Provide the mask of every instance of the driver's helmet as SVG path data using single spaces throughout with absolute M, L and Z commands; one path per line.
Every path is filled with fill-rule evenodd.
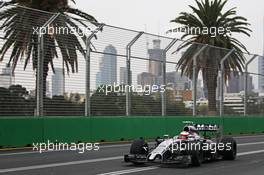
M 189 132 L 184 131 L 180 133 L 179 138 L 180 139 L 187 140 L 190 134 Z
M 193 134 L 194 135 L 198 134 L 198 133 L 197 129 L 193 126 L 186 126 L 185 128 L 184 126 L 184 131 L 190 133 L 188 134 Z

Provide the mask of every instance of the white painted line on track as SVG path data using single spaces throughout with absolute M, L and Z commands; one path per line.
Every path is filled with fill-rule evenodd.
M 75 165 L 91 163 L 106 161 L 116 160 L 120 160 L 123 159 L 123 156 L 115 156 L 117 157 L 100 158 L 96 159 L 84 160 L 78 161 L 74 161 L 62 163 L 47 164 L 41 165 L 36 165 L 23 167 L 4 169 L 0 169 L 0 173 L 16 172 L 21 171 L 32 170 L 46 168 L 58 167 L 62 166 Z M 128 170 L 120 171 L 116 171 L 120 174 L 116 174 L 119 175 L 126 174 L 136 172 L 146 171 L 152 169 L 145 169 L 147 168 L 141 169 L 134 169 L 136 168 Z M 237 156 L 242 156 L 254 154 L 260 153 L 264 153 L 264 150 L 256 150 L 258 151 L 254 151 L 238 153 Z M 108 175 L 116 175 L 115 172 L 110 172 L 108 173 L 112 173 Z M 155 169 L 158 168 L 157 166 Z M 153 169 L 155 168 L 153 167 L 152 167 Z
M 24 151 L 26 152 L 21 152 L 7 153 L 3 153 L 1 154 L 0 152 L 0 157 L 3 156 L 21 155 L 28 154 L 40 154 L 39 151 Z M 106 145 L 100 146 L 100 149 L 109 148 L 117 148 L 124 147 L 128 147 L 132 144 L 121 144 L 119 145 Z M 41 154 L 53 152 L 65 152 L 68 150 L 54 150 L 50 151 L 46 150 L 47 151 L 42 151 L 42 153 Z M 70 151 L 68 152 L 72 152 L 74 151 Z M 151 141 L 150 144 L 152 143 Z
M 252 151 L 240 153 L 237 154 L 237 156 L 241 156 L 255 154 L 260 153 L 264 153 L 264 150 L 259 150 L 255 151 Z
M 0 152 L 0 157 L 3 156 L 7 156 L 18 155 L 33 154 L 40 154 L 39 151 L 27 151 L 25 152 L 21 152 L 7 153 L 3 153 L 1 154 Z M 121 145 L 110 145 L 100 146 L 100 149 L 109 148 L 114 148 L 127 147 L 131 145 L 132 144 L 123 144 Z M 46 150 L 48 151 L 42 151 L 42 153 L 41 154 L 53 152 L 64 152 L 62 151 L 66 152 L 68 150 L 54 150 L 50 151 Z M 70 151 L 68 152 L 72 152 L 74 151 Z
M 145 171 L 152 170 L 159 168 L 160 167 L 146 167 L 144 168 L 136 168 L 125 170 L 112 172 L 99 174 L 97 175 L 118 175 L 127 174 L 139 172 Z
M 0 157 L 3 156 L 21 155 L 28 154 L 39 154 L 39 152 L 37 151 L 27 151 L 25 152 L 21 152 L 9 153 L 5 153 L 1 154 L 0 152 Z M 104 145 L 100 147 L 101 149 L 108 148 L 117 148 L 130 146 L 130 144 L 120 144 L 116 145 Z M 239 139 L 244 138 L 254 138 L 263 137 L 264 139 L 264 135 L 258 135 L 254 136 L 244 136 L 232 137 L 235 138 Z M 56 152 L 63 152 L 63 150 L 56 150 L 52 151 L 43 151 L 42 155 L 43 153 Z M 250 145 L 254 145 L 255 143 L 258 144 L 263 144 L 261 143 L 256 142 L 252 144 L 248 144 Z M 245 145 L 241 144 L 237 144 L 242 146 L 247 145 L 247 143 L 243 144 Z M 155 142 L 150 142 L 150 144 L 154 143 Z
M 21 152 L 7 153 L 0 154 L 0 158 L 2 156 L 9 156 L 18 155 L 33 154 L 42 154 L 50 152 L 62 152 L 62 150 L 56 150 L 52 151 L 42 151 L 42 153 L 40 153 L 37 151 L 33 151 Z
M 29 152 L 24 152 L 10 153 L 6 153 L 0 154 L 0 158 L 2 156 L 10 156 L 17 155 L 32 154 L 40 154 L 39 152 L 37 151 L 27 151 Z M 100 149 L 107 148 L 123 147 L 130 146 L 130 144 L 125 144 L 123 145 L 118 145 L 120 146 L 112 145 L 104 146 L 100 147 Z M 264 144 L 264 142 L 254 142 L 250 143 L 243 143 L 237 145 L 239 146 L 246 146 L 253 145 Z M 64 150 L 55 150 L 53 151 L 43 151 L 41 154 L 42 154 L 52 152 L 61 152 Z
M 264 142 L 251 142 L 253 143 L 248 143 L 236 144 L 239 146 L 246 146 L 253 145 L 264 144 Z
M 107 173 L 97 174 L 98 175 L 117 175 L 128 174 L 138 172 L 147 171 L 157 169 L 160 167 L 150 167 L 150 169 L 146 168 L 137 168 L 131 169 L 120 171 L 116 171 Z M 264 153 L 264 150 L 260 150 L 256 151 L 252 151 L 248 152 L 238 153 L 237 156 L 241 156 L 255 154 L 260 153 Z
M 257 138 L 261 137 L 264 138 L 264 135 L 255 135 L 251 136 L 238 136 L 232 137 L 236 139 L 250 138 Z
M 60 163 L 47 164 L 41 165 L 37 165 L 22 167 L 14 168 L 4 169 L 0 169 L 0 173 L 16 172 L 19 171 L 32 170 L 46 168 L 58 167 L 63 166 L 73 165 L 77 165 L 89 163 L 92 163 L 105 161 L 118 160 L 123 159 L 123 156 L 115 156 L 117 157 L 100 158 L 96 159 L 84 160 L 79 161 L 75 161 Z
M 131 145 L 131 142 L 130 144 L 126 144 L 114 145 L 108 145 L 100 146 L 101 149 L 106 148 L 113 148 L 126 147 Z

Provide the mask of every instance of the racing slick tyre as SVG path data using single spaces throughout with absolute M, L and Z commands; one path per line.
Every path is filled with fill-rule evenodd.
M 148 145 L 143 139 L 139 139 L 134 141 L 133 142 L 130 149 L 130 154 L 139 155 L 147 155 L 148 153 L 149 147 L 148 149 Z
M 201 166 L 201 165 L 203 161 L 203 151 L 201 150 L 193 150 L 191 154 L 191 165 L 194 166 Z
M 172 152 L 169 150 L 168 150 L 164 152 L 162 157 L 162 161 L 165 162 L 170 158 L 172 157 Z
M 130 148 L 130 154 L 138 156 L 141 155 L 145 155 L 146 157 L 149 151 L 149 148 L 147 142 L 146 143 L 143 139 L 139 139 L 134 141 L 133 142 Z M 135 165 L 141 165 L 145 163 L 141 162 L 133 161 L 132 163 Z
M 234 160 L 236 159 L 237 151 L 237 144 L 235 140 L 233 138 L 229 137 L 225 137 L 221 140 L 221 144 L 222 142 L 225 146 L 225 148 L 222 152 L 221 150 L 220 153 L 223 157 L 224 160 Z M 228 145 L 230 146 L 227 146 Z

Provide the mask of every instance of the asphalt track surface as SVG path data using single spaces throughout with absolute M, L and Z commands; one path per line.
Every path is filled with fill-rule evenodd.
M 166 167 L 155 164 L 142 166 L 135 166 L 123 162 L 123 155 L 129 152 L 129 144 L 100 146 L 100 150 L 98 151 L 85 152 L 84 154 L 80 154 L 74 151 L 59 151 L 39 153 L 31 150 L 25 151 L 0 151 L 0 174 L 17 175 L 94 175 L 98 174 L 105 175 L 120 175 L 124 174 L 141 175 L 170 175 L 174 174 L 183 175 L 257 175 L 264 175 L 264 135 L 259 136 L 247 136 L 234 138 L 238 141 L 238 156 L 236 161 L 221 161 L 205 163 L 200 167 L 191 167 L 185 168 L 177 166 L 166 166 Z

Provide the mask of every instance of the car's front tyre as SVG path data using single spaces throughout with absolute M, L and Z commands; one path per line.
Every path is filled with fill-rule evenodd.
M 146 143 L 144 139 L 140 139 L 133 141 L 133 143 L 131 145 L 130 150 L 130 154 L 135 156 L 135 160 L 130 162 L 134 163 L 132 164 L 139 165 L 144 164 L 141 159 L 141 161 L 136 161 L 143 158 L 141 157 L 147 157 L 147 156 L 149 152 L 149 148 L 147 142 Z
M 235 140 L 233 138 L 229 137 L 225 137 L 221 140 L 221 144 L 222 143 L 225 145 L 225 149 L 222 151 L 220 151 L 221 156 L 222 154 L 223 160 L 234 160 L 236 159 L 237 151 L 237 144 Z

